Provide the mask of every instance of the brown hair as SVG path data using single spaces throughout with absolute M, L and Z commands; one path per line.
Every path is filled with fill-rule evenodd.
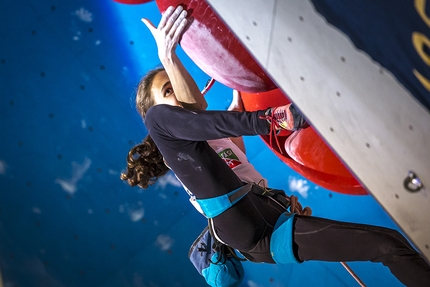
M 127 180 L 130 186 L 138 186 L 144 189 L 148 188 L 152 184 L 160 177 L 166 174 L 168 170 L 167 166 L 164 164 L 163 157 L 151 137 L 148 134 L 147 137 L 139 144 L 133 147 L 129 152 L 126 160 L 127 164 L 126 172 L 122 173 L 120 177 L 123 180 Z M 140 80 L 136 95 L 136 107 L 140 115 L 145 119 L 146 113 L 150 107 L 154 106 L 154 99 L 151 92 L 152 83 L 155 77 L 159 72 L 164 71 L 163 66 L 150 71 Z
M 150 136 L 148 135 L 143 141 L 142 143 L 135 146 L 129 151 L 127 158 L 127 165 L 126 172 L 122 173 L 120 178 L 123 180 L 127 180 L 130 186 L 138 186 L 144 189 L 148 188 L 151 185 L 160 177 L 164 176 L 169 170 L 164 162 L 163 157 Z

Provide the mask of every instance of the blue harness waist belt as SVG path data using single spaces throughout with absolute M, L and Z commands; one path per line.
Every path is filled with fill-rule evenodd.
M 196 200 L 199 205 L 207 218 L 211 218 L 215 217 L 219 215 L 232 206 L 245 196 L 245 195 L 251 191 L 254 184 L 253 183 L 249 183 L 245 185 L 226 194 L 219 196 L 211 198 L 201 199 Z

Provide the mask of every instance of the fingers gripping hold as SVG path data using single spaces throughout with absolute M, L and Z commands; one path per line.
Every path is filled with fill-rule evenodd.
M 187 12 L 180 5 L 176 9 L 173 7 L 169 7 L 164 13 L 157 28 L 148 20 L 143 18 L 142 21 L 148 28 L 152 34 L 157 44 L 158 52 L 160 59 L 166 59 L 170 58 L 172 53 L 174 53 L 175 48 L 179 41 L 187 25 Z
M 163 14 L 158 26 L 157 29 L 161 30 L 161 29 L 165 28 L 167 21 L 172 14 L 174 10 L 175 10 L 173 6 L 169 6 Z
M 185 18 L 187 13 L 184 10 L 182 6 L 178 6 L 175 10 L 173 7 L 169 7 L 163 15 L 163 18 L 158 28 L 164 30 L 166 34 L 170 34 L 173 36 L 177 28 L 180 24 L 183 19 Z M 163 24 L 164 26 L 160 25 Z
M 173 22 L 171 23 L 175 22 L 175 21 L 179 16 L 183 10 L 183 7 L 182 6 L 178 6 L 174 11 L 172 15 L 169 19 L 169 21 Z
M 182 8 L 184 7 L 179 6 L 175 9 L 172 5 L 165 10 L 159 23 L 157 28 L 147 19 L 143 18 L 141 19 L 144 24 L 148 27 L 150 31 L 154 34 L 156 30 L 164 32 L 165 35 L 170 34 L 173 36 L 176 30 L 181 24 L 185 26 L 186 23 L 182 23 L 186 16 L 187 16 L 187 12 Z
M 186 20 L 187 13 L 186 11 L 182 11 L 178 18 L 174 23 L 174 24 L 171 30 L 171 33 L 173 33 L 172 40 L 176 42 L 178 42 L 187 24 L 187 18 Z
M 178 16 L 174 23 L 174 25 L 179 26 L 182 24 L 184 19 L 186 19 L 187 13 L 187 11 L 183 10 L 182 10 Z

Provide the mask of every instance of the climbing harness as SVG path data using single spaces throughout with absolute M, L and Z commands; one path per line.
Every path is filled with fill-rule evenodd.
M 209 285 L 215 287 L 234 287 L 239 286 L 243 279 L 244 275 L 244 270 L 241 261 L 248 260 L 239 256 L 234 249 L 220 239 L 217 235 L 214 227 L 212 218 L 222 213 L 236 203 L 250 192 L 270 198 L 275 201 L 278 205 L 288 211 L 288 215 L 293 212 L 304 215 L 311 215 L 311 210 L 307 206 L 304 210 L 295 196 L 288 197 L 282 190 L 269 189 L 258 185 L 254 183 L 249 183 L 227 194 L 213 198 L 196 200 L 204 214 L 208 219 L 208 225 L 194 242 L 190 248 L 188 256 L 195 267 L 204 278 Z
M 215 217 L 219 215 L 232 206 L 245 196 L 249 192 L 253 189 L 254 184 L 247 184 L 226 194 L 219 196 L 211 198 L 203 199 L 195 199 L 200 206 L 204 214 L 207 218 L 211 218 Z
M 257 184 L 253 183 L 249 183 L 227 194 L 212 198 L 206 199 L 196 199 L 204 214 L 208 219 L 208 225 L 202 232 L 192 245 L 189 252 L 189 257 L 192 262 L 201 275 L 203 275 L 209 285 L 219 287 L 229 287 L 238 286 L 243 279 L 244 273 L 241 261 L 248 260 L 237 255 L 236 251 L 218 237 L 214 227 L 212 218 L 222 213 L 236 203 L 250 192 L 254 193 L 261 196 L 266 196 L 287 211 L 279 219 L 272 235 L 271 246 L 271 251 L 274 261 L 281 264 L 297 262 L 291 250 L 285 249 L 285 239 L 292 236 L 284 236 L 292 230 L 292 220 L 295 214 L 309 216 L 312 214 L 312 210 L 308 207 L 303 208 L 299 202 L 297 197 L 293 195 L 287 196 L 283 190 L 274 189 L 270 189 L 264 186 L 262 180 Z M 339 262 L 356 281 L 362 287 L 366 286 L 348 265 L 344 262 Z

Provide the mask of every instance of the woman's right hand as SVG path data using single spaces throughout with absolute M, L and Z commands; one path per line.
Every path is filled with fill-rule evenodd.
M 172 5 L 163 14 L 157 29 L 148 19 L 142 18 L 142 22 L 147 26 L 154 38 L 156 42 L 158 49 L 158 54 L 160 59 L 162 63 L 166 60 L 171 60 L 174 53 L 176 47 L 179 41 L 181 36 L 185 29 L 187 24 L 187 18 L 186 20 L 187 12 L 182 8 L 184 7 L 179 6 L 175 9 Z
M 181 62 L 175 52 L 175 49 L 181 37 L 187 26 L 188 22 L 186 18 L 187 13 L 180 5 L 176 9 L 173 7 L 169 7 L 164 13 L 157 28 L 147 19 L 142 19 L 143 22 L 148 28 L 152 34 L 156 42 L 158 49 L 158 54 L 161 62 L 170 80 L 177 99 L 183 106 L 185 108 L 195 110 L 203 110 L 207 108 L 207 103 L 196 84 L 194 80 Z

